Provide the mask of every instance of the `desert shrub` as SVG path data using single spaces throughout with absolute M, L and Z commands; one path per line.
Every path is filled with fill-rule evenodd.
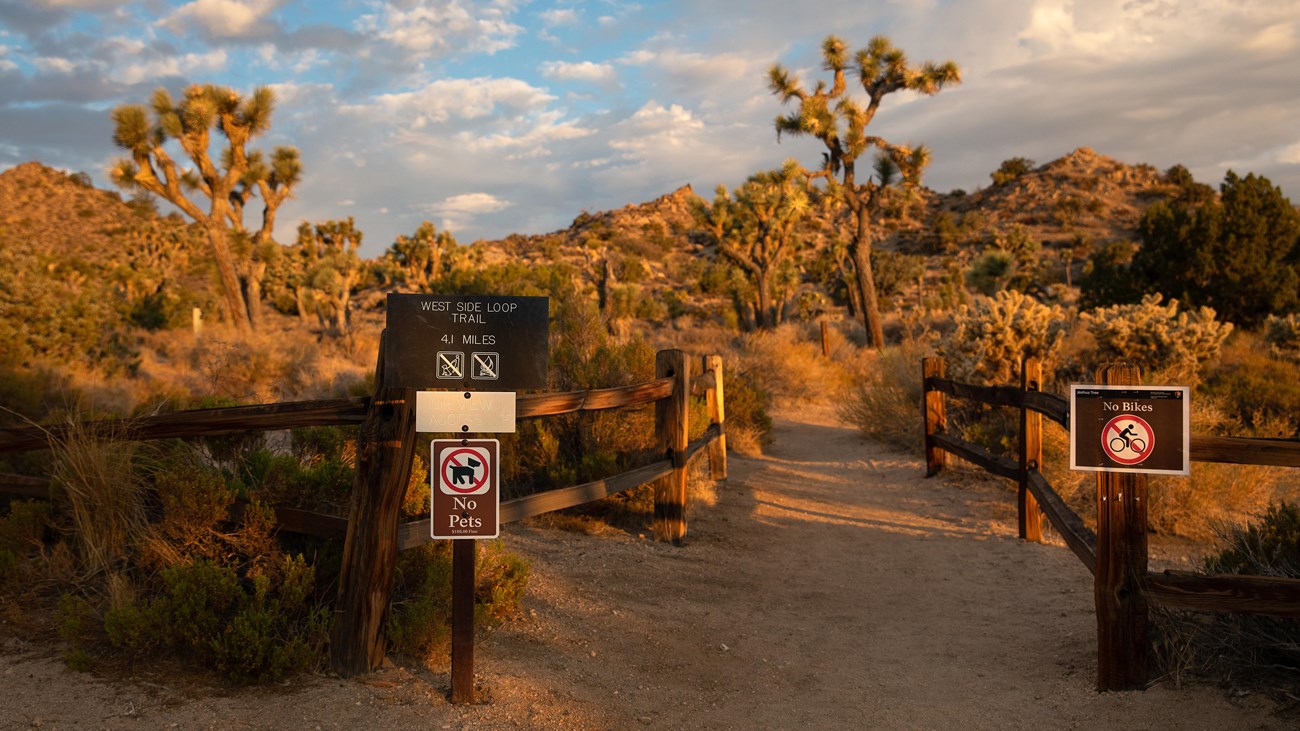
M 450 634 L 451 607 L 452 544 L 448 541 L 434 541 L 399 554 L 394 584 L 394 598 L 388 626 L 389 637 L 395 651 L 427 662 L 436 654 L 446 651 Z M 476 542 L 475 573 L 475 619 L 477 624 L 492 627 L 517 613 L 527 585 L 529 566 L 521 557 L 505 550 L 501 541 Z
M 1300 314 L 1294 313 L 1285 317 L 1269 316 L 1264 324 L 1263 335 L 1265 341 L 1276 356 L 1293 361 L 1300 361 Z
M 900 345 L 888 347 L 863 355 L 844 394 L 837 401 L 837 414 L 842 420 L 858 429 L 866 438 L 904 451 L 915 452 L 921 448 L 923 435 L 920 413 L 922 390 L 920 376 L 920 363 L 928 347 L 925 342 L 909 341 Z
M 816 400 L 827 387 L 832 388 L 844 381 L 847 373 L 834 362 L 822 356 L 819 344 L 806 335 L 804 327 L 786 323 L 770 331 L 755 332 L 744 335 L 740 338 L 738 358 L 738 378 L 749 381 L 777 400 L 792 401 Z M 730 392 L 728 388 L 728 419 L 730 419 Z
M 107 610 L 102 625 L 110 643 L 120 651 L 137 657 L 152 652 L 171 652 L 215 668 L 231 681 L 242 684 L 274 682 L 322 664 L 329 631 L 329 614 L 316 601 L 315 570 L 301 557 L 284 556 L 279 564 L 241 579 L 235 569 L 205 559 L 166 568 L 160 574 L 161 592 L 142 604 L 129 604 Z
M 30 500 L 10 502 L 8 515 L 0 517 L 0 586 L 4 586 L 10 578 L 21 579 L 23 569 L 29 565 L 29 557 L 44 545 L 43 536 L 49 524 L 49 503 Z
M 1293 619 L 1244 614 L 1212 614 L 1162 610 L 1153 614 L 1157 654 L 1166 672 L 1177 676 L 1186 673 L 1217 679 L 1238 691 L 1261 691 L 1291 698 L 1300 672 L 1300 624 Z M 1274 503 L 1257 520 L 1241 525 L 1222 525 L 1219 531 L 1222 549 L 1206 558 L 1200 568 L 1208 574 L 1240 574 L 1300 579 L 1300 508 L 1291 503 Z
M 921 256 L 901 253 L 880 249 L 873 249 L 871 253 L 873 272 L 878 295 L 886 310 L 893 309 L 894 298 L 907 286 L 916 282 L 919 277 L 923 275 L 925 267 L 925 259 Z
M 985 296 L 990 296 L 1007 288 L 1017 271 L 1017 265 L 1014 257 L 1009 252 L 990 248 L 973 261 L 967 279 L 968 284 L 974 289 Z
M 990 173 L 994 186 L 1014 181 L 1031 170 L 1035 164 L 1033 160 L 1023 157 L 1014 157 L 1003 161 L 1000 165 L 998 170 Z
M 768 393 L 744 375 L 733 365 L 724 360 L 725 427 L 729 448 L 743 454 L 757 455 L 770 443 L 773 424 L 769 412 L 769 398 Z
M 1255 428 L 1265 422 L 1287 425 L 1277 436 L 1292 437 L 1300 435 L 1300 381 L 1297 377 L 1297 363 L 1273 357 L 1258 336 L 1247 332 L 1237 332 L 1225 345 L 1217 365 L 1208 371 L 1198 391 L 1219 398 L 1231 412 L 1249 428 Z
M 1141 288 L 1130 272 L 1131 263 L 1138 248 L 1136 244 L 1128 241 L 1111 241 L 1090 254 L 1084 266 L 1079 282 L 1081 308 L 1090 309 L 1120 303 L 1130 303 L 1138 301 L 1142 294 Z
M 1041 304 L 1029 296 L 1013 291 L 1003 291 L 992 297 L 980 297 L 970 306 L 963 306 L 953 315 L 954 329 L 938 343 L 938 349 L 947 359 L 949 377 L 970 382 L 1009 383 L 1018 375 L 1021 362 L 1028 357 L 1037 357 L 1049 373 L 1053 369 L 1068 322 L 1066 312 L 1058 306 Z
M 1115 305 L 1082 313 L 1079 317 L 1096 339 L 1100 360 L 1123 360 L 1146 371 L 1161 370 L 1196 380 L 1202 366 L 1218 357 L 1222 344 L 1232 330 L 1232 324 L 1219 322 L 1213 309 L 1202 307 L 1195 311 L 1179 312 L 1177 299 L 1161 305 L 1161 294 L 1145 295 L 1139 305 Z

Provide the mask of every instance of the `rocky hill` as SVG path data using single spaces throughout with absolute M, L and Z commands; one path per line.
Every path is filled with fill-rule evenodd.
M 1147 207 L 1171 194 L 1174 190 L 1153 167 L 1145 164 L 1129 165 L 1097 153 L 1085 147 L 1025 173 L 1017 178 L 962 196 L 946 199 L 939 209 L 965 214 L 974 210 L 982 213 L 990 226 L 1024 225 L 1040 240 L 1049 245 L 1059 243 L 1079 233 L 1103 241 L 1119 238 L 1135 238 L 1139 220 Z
M 185 279 L 187 289 L 197 292 L 212 289 L 205 267 L 206 247 L 195 229 L 176 214 L 161 216 L 149 200 L 124 201 L 117 193 L 95 189 L 84 174 L 67 175 L 32 161 L 0 173 L 0 255 L 10 283 L 0 290 L 0 326 L 12 330 L 18 318 L 66 316 L 71 310 L 51 302 L 80 302 L 106 317 L 113 302 L 136 301 L 166 280 Z M 972 259 L 987 246 L 1011 234 L 1038 241 L 1044 247 L 1080 251 L 1072 265 L 1077 271 L 1087 250 L 1117 239 L 1134 240 L 1141 212 L 1173 190 L 1149 164 L 1129 165 L 1083 147 L 1065 156 L 982 189 L 941 194 L 921 188 L 895 207 L 884 225 L 876 227 L 878 249 L 921 256 L 931 275 Z M 689 185 L 654 200 L 609 211 L 581 213 L 568 228 L 544 234 L 517 234 L 498 241 L 480 241 L 471 246 L 476 264 L 562 265 L 580 290 L 598 296 L 607 315 L 664 322 L 687 315 L 737 325 L 727 288 L 725 269 L 716 265 L 715 249 L 695 231 L 691 208 L 703 202 Z M 819 267 L 817 247 L 811 247 L 798 264 L 808 290 L 818 287 L 811 279 Z M 822 220 L 814 237 L 824 241 L 835 235 L 835 222 Z M 356 300 L 378 306 L 383 296 L 374 291 Z M 44 330 L 56 334 L 61 326 L 51 322 Z

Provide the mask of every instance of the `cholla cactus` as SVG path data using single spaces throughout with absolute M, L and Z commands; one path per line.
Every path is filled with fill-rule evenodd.
M 1041 304 L 1031 297 L 1017 291 L 1002 291 L 991 297 L 979 297 L 972 306 L 962 306 L 954 316 L 955 328 L 938 346 L 949 362 L 949 371 L 953 377 L 963 380 L 980 380 L 993 383 L 1010 383 L 1019 372 L 1020 364 L 1025 357 L 1037 357 L 1048 369 L 1060 350 L 1067 322 L 1067 314 L 1063 308 Z
M 1277 356 L 1293 360 L 1300 360 L 1300 313 L 1293 313 L 1285 317 L 1269 315 L 1264 325 L 1264 338 L 1272 350 Z
M 1222 344 L 1233 329 L 1233 324 L 1217 321 L 1215 311 L 1207 306 L 1193 311 L 1178 312 L 1178 301 L 1174 298 L 1162 306 L 1160 293 L 1145 295 L 1140 304 L 1116 305 L 1081 313 L 1080 317 L 1096 340 L 1100 357 L 1125 361 L 1138 366 L 1144 371 L 1171 370 L 1195 379 L 1201 365 L 1218 357 Z

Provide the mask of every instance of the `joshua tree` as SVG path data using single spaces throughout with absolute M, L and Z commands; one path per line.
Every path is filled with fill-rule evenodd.
M 300 179 L 301 168 L 297 148 L 278 146 L 268 161 L 260 151 L 247 149 L 253 138 L 269 129 L 274 100 L 270 88 L 260 86 L 247 99 L 228 88 L 212 85 L 191 85 L 177 104 L 165 89 L 155 91 L 148 110 L 142 105 L 123 105 L 113 109 L 114 143 L 131 155 L 118 161 L 110 173 L 115 183 L 127 189 L 148 191 L 172 203 L 205 228 L 232 321 L 241 329 L 255 328 L 260 302 L 261 279 L 265 271 L 265 249 L 271 245 L 276 212 Z M 244 207 L 259 193 L 264 201 L 261 227 L 250 233 L 243 224 Z M 165 148 L 174 139 L 195 169 L 181 169 Z M 227 142 L 215 157 L 211 132 L 215 128 Z M 207 201 L 207 211 L 186 194 L 197 190 Z
M 399 235 L 384 255 L 384 259 L 401 273 L 406 283 L 421 292 L 429 292 L 434 283 L 443 276 L 445 254 L 456 249 L 456 240 L 449 231 L 438 232 L 433 223 L 424 220 L 411 236 Z
M 774 120 L 779 142 L 780 134 L 811 135 L 821 141 L 826 148 L 821 175 L 838 190 L 851 217 L 853 226 L 849 249 L 856 268 L 864 321 L 872 347 L 879 347 L 884 343 L 872 270 L 870 221 L 880 183 L 869 178 L 863 183 L 856 178 L 856 161 L 872 145 L 887 151 L 894 147 L 881 138 L 865 134 L 885 95 L 905 89 L 932 96 L 944 86 L 961 82 L 958 66 L 950 61 L 940 64 L 927 62 L 918 68 L 909 66 L 905 55 L 883 36 L 877 36 L 851 58 L 844 42 L 832 34 L 822 44 L 823 68 L 833 74 L 830 87 L 822 80 L 810 91 L 778 63 L 769 69 L 769 88 L 786 103 L 797 99 L 798 108 Z M 855 74 L 868 98 L 865 107 L 848 94 L 847 73 Z M 901 170 L 906 155 L 890 155 L 892 163 Z
M 361 279 L 362 265 L 357 253 L 364 235 L 356 227 L 351 216 L 345 220 L 332 220 L 312 225 L 304 221 L 299 227 L 297 245 L 291 250 L 300 268 L 295 291 L 301 318 L 305 305 L 305 294 L 310 295 L 323 326 L 335 335 L 344 335 L 349 329 L 351 294 Z
M 738 265 L 754 289 L 756 322 L 760 328 L 769 328 L 779 324 L 783 301 L 774 292 L 776 274 L 788 263 L 798 246 L 795 228 L 810 215 L 810 200 L 807 188 L 807 173 L 793 160 L 788 160 L 781 169 L 754 174 L 731 196 L 724 185 L 718 187 L 714 203 L 708 207 L 699 204 L 695 210 L 696 218 L 718 246 L 719 252 Z

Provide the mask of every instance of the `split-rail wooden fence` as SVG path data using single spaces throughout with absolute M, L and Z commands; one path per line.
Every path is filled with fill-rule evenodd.
M 415 444 L 415 389 L 379 387 L 374 396 L 193 410 L 127 420 L 102 420 L 77 425 L 82 432 L 125 440 L 189 438 L 314 426 L 359 426 L 355 475 L 348 518 L 288 508 L 274 509 L 279 529 L 346 541 L 331 646 L 331 666 L 340 676 L 351 676 L 372 671 L 383 661 L 385 649 L 384 627 L 389 605 L 397 552 L 431 541 L 428 517 L 401 524 L 399 510 L 409 479 Z M 532 494 L 501 502 L 499 520 L 503 524 L 582 504 L 653 482 L 655 538 L 680 544 L 685 535 L 687 464 L 707 446 L 712 479 L 726 479 L 725 405 L 721 356 L 705 356 L 696 390 L 705 396 L 711 424 L 699 439 L 688 443 L 688 400 L 692 394 L 691 364 L 683 350 L 658 351 L 655 380 L 630 386 L 583 391 L 518 395 L 516 420 L 655 403 L 655 428 L 660 460 L 618 475 L 579 485 Z M 68 433 L 68 425 L 0 429 L 0 453 L 45 449 Z M 0 492 L 48 499 L 49 481 L 34 477 L 0 474 Z M 453 688 L 473 687 L 470 681 L 453 677 Z M 383 384 L 381 355 L 376 383 Z
M 1042 476 L 1042 416 L 1070 429 L 1069 401 L 1042 391 L 1042 367 L 1033 358 L 1022 363 L 1021 386 L 979 386 L 946 379 L 944 359 L 930 356 L 922 360 L 923 406 L 927 476 L 939 474 L 951 453 L 991 473 L 1018 482 L 1018 528 L 1021 539 L 1042 542 L 1043 516 L 1093 576 L 1098 629 L 1098 691 L 1145 689 L 1148 683 L 1148 608 L 1152 605 L 1195 611 L 1300 617 L 1300 580 L 1242 575 L 1210 575 L 1173 570 L 1148 571 L 1146 475 L 1126 473 L 1097 473 L 1097 531 L 1090 530 Z M 947 432 L 946 400 L 948 396 L 1020 410 L 1019 461 L 1000 457 Z M 1300 440 L 1191 436 L 1191 461 L 1294 467 L 1300 467 Z M 1141 381 L 1136 367 L 1113 363 L 1098 370 L 1097 382 L 1109 385 L 1137 385 Z

